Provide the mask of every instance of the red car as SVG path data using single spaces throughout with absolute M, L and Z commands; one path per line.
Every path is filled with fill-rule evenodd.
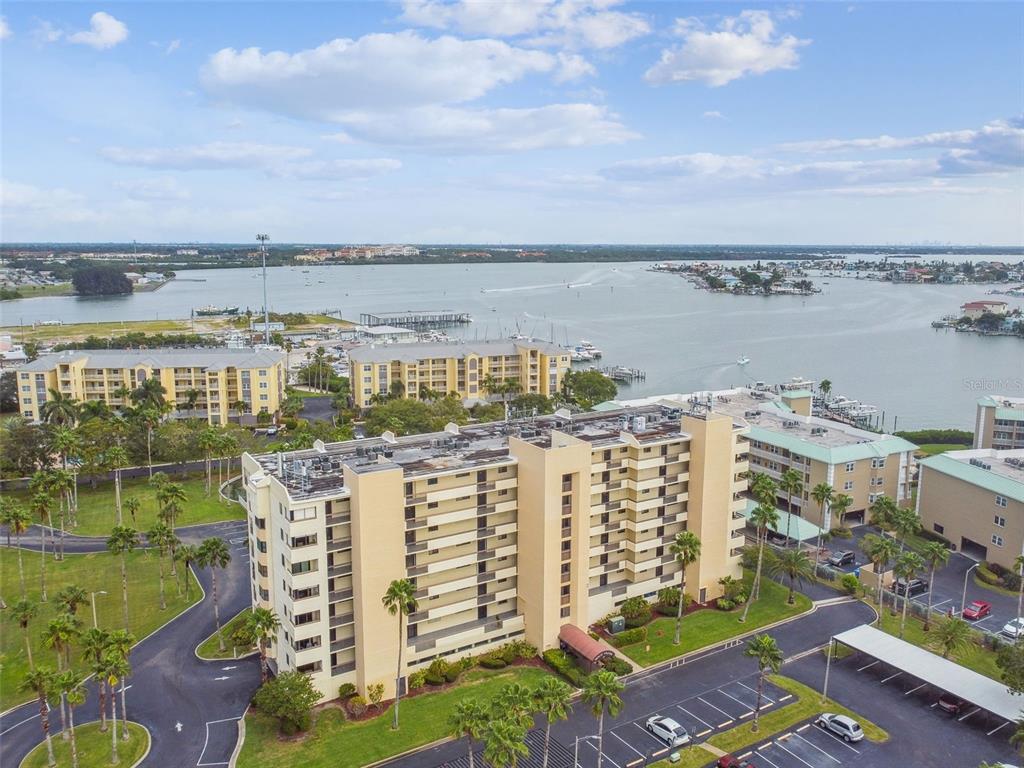
M 745 760 L 741 760 L 729 754 L 726 754 L 719 758 L 715 764 L 716 768 L 756 768 L 755 764 Z
M 971 620 L 978 620 L 987 616 L 991 613 L 991 605 L 988 601 L 976 600 L 969 604 L 963 611 L 963 618 Z

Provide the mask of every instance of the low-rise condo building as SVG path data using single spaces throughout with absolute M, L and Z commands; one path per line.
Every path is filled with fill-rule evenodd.
M 1002 395 L 988 395 L 980 398 L 977 402 L 976 420 L 974 434 L 974 448 L 992 448 L 1002 450 L 1024 448 L 1024 397 L 1013 397 Z
M 259 413 L 276 414 L 284 397 L 285 375 L 284 353 L 268 350 L 217 348 L 210 349 L 96 350 L 74 350 L 43 356 L 21 367 L 17 374 L 20 409 L 23 416 L 34 421 L 40 420 L 42 409 L 52 390 L 84 402 L 99 400 L 114 408 L 128 404 L 126 394 L 150 378 L 163 384 L 165 401 L 171 406 L 170 417 L 204 418 L 211 424 L 223 425 L 232 417 L 244 422 L 253 422 Z
M 394 694 L 399 642 L 403 643 L 402 676 L 423 669 L 439 656 L 454 660 L 522 637 L 542 649 L 556 647 L 563 625 L 584 629 L 634 595 L 654 600 L 661 588 L 680 584 L 679 566 L 668 549 L 677 533 L 689 529 L 702 540 L 701 557 L 685 571 L 685 591 L 701 603 L 721 595 L 720 578 L 741 576 L 747 460 L 746 423 L 728 415 L 658 405 L 612 413 L 558 414 L 517 421 L 446 427 L 444 432 L 396 438 L 390 434 L 283 454 L 243 455 L 242 467 L 247 497 L 253 603 L 274 610 L 282 622 L 270 652 L 278 669 L 308 671 L 325 699 L 335 697 L 340 683 L 353 682 L 362 693 L 369 684 L 383 683 L 388 697 Z M 380 602 L 391 581 L 405 578 L 413 582 L 418 604 L 400 641 L 397 620 Z
M 883 494 L 900 503 L 909 503 L 915 445 L 896 436 L 864 430 L 845 423 L 812 415 L 813 399 L 811 390 L 781 387 L 777 392 L 765 386 L 657 396 L 629 401 L 617 401 L 600 407 L 627 407 L 660 403 L 685 407 L 689 403 L 702 403 L 713 411 L 743 420 L 749 424 L 750 470 L 768 475 L 777 481 L 788 468 L 796 468 L 802 476 L 803 491 L 792 499 L 794 513 L 822 527 L 831 528 L 841 524 L 826 509 L 823 514 L 811 495 L 816 484 L 827 483 L 838 493 L 852 498 L 844 522 L 863 522 L 872 503 Z M 780 491 L 780 503 L 789 503 L 786 494 Z
M 954 546 L 968 554 L 1013 570 L 1015 559 L 1024 552 L 1024 449 L 1011 450 L 973 449 L 949 452 L 921 459 L 917 499 L 917 509 L 924 527 L 950 540 Z
M 383 395 L 397 391 L 409 398 L 418 399 L 428 391 L 445 395 L 454 392 L 467 404 L 488 400 L 489 395 L 480 384 L 488 376 L 499 381 L 512 380 L 518 382 L 521 393 L 551 396 L 558 392 L 564 375 L 570 366 L 569 352 L 558 345 L 537 340 L 498 340 L 494 341 L 455 343 L 427 343 L 368 345 L 352 349 L 349 353 L 351 369 L 351 389 L 355 405 L 360 408 L 369 408 L 375 395 Z

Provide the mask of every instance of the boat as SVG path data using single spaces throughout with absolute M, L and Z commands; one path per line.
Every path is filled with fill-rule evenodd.
M 750 359 L 744 355 L 737 359 L 736 364 L 742 366 L 748 364 L 750 361 Z
M 570 355 L 572 362 L 584 362 L 594 360 L 593 355 L 586 351 L 580 348 L 576 348 L 570 351 Z
M 194 309 L 195 315 L 200 316 L 234 315 L 239 313 L 239 306 L 225 307 L 218 307 L 210 305 Z
M 587 353 L 594 359 L 599 359 L 603 356 L 603 352 L 597 348 L 588 340 L 581 340 L 577 348 Z

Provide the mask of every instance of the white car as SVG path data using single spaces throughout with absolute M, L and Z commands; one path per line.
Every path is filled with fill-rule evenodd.
M 646 727 L 654 736 L 662 741 L 669 747 L 681 746 L 689 743 L 692 739 L 684 727 L 677 722 L 670 718 L 659 716 L 651 716 L 646 722 Z
M 858 722 L 844 715 L 828 713 L 824 713 L 819 716 L 815 722 L 821 728 L 829 731 L 842 738 L 847 742 L 859 742 L 864 738 L 864 734 Z
M 1024 618 L 1016 618 L 1004 625 L 1000 632 L 1002 635 L 1015 640 L 1024 636 Z

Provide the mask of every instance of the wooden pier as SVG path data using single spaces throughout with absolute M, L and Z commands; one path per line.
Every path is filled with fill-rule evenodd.
M 624 366 L 613 366 L 615 367 L 592 368 L 592 370 L 596 370 L 615 381 L 629 383 L 635 381 L 642 381 L 646 379 L 646 372 L 640 369 L 629 368 Z
M 359 321 L 360 325 L 372 327 L 387 325 L 417 330 L 437 329 L 466 324 L 472 322 L 472 318 L 469 313 L 450 310 L 438 310 L 436 311 L 411 311 L 372 313 L 361 313 Z

